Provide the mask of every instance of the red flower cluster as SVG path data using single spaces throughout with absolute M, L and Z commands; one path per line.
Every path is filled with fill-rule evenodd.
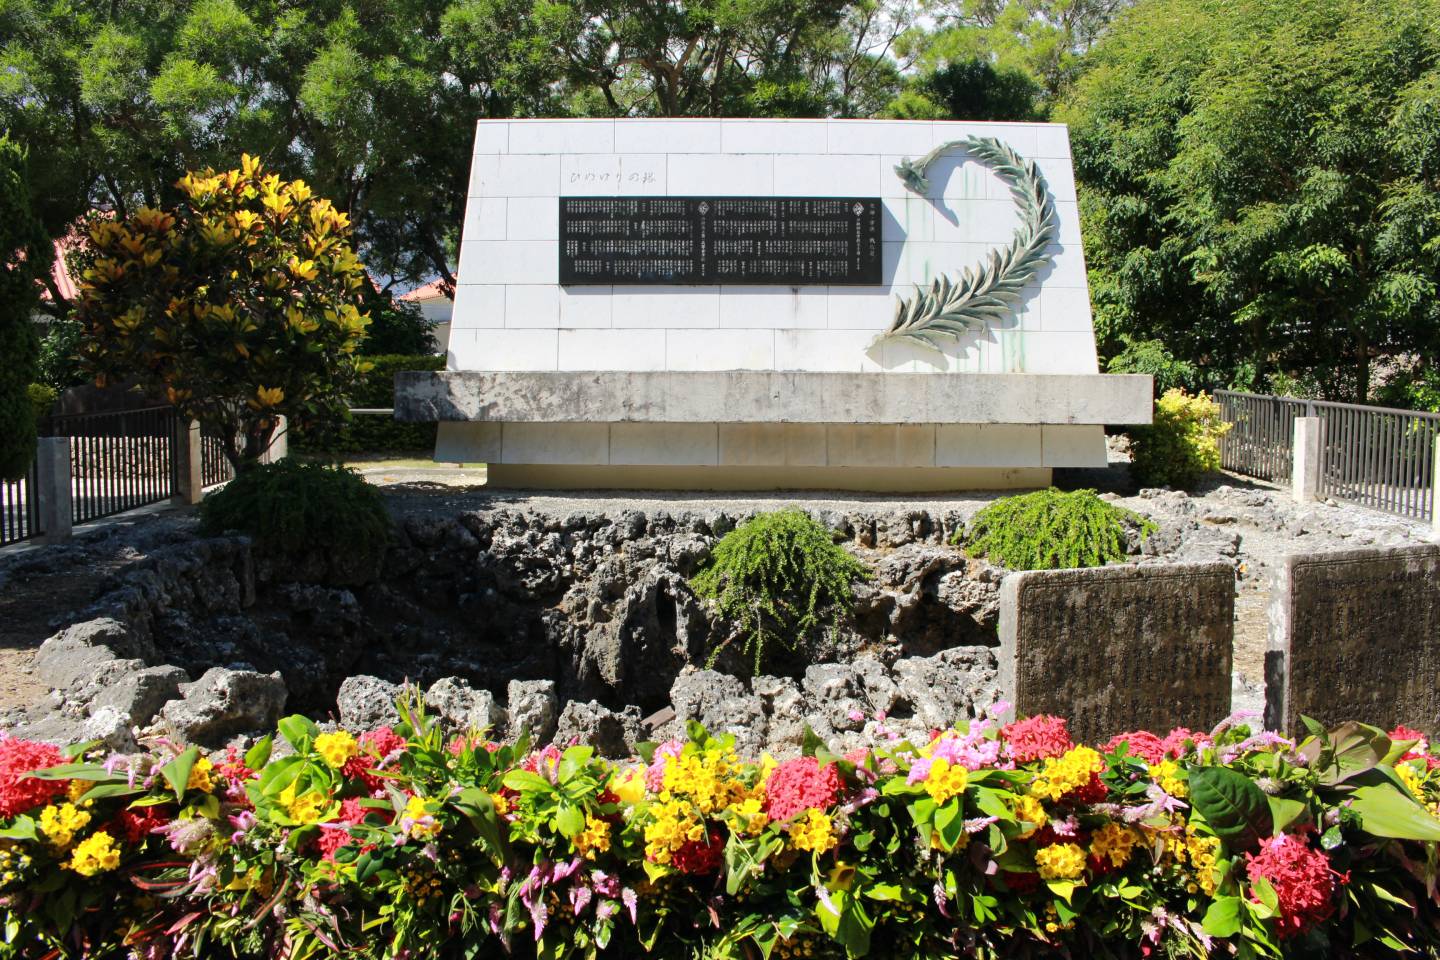
M 1061 798 L 1061 802 L 1082 805 L 1102 803 L 1108 798 L 1109 792 L 1108 788 L 1100 778 L 1099 773 L 1092 773 L 1088 783 L 1069 792 Z
M 1425 751 L 1429 744 L 1426 735 L 1421 731 L 1401 725 L 1389 732 L 1389 738 L 1393 741 L 1419 741 L 1401 757 L 1401 762 L 1417 759 L 1422 759 L 1426 761 L 1427 770 L 1440 766 L 1440 759 L 1431 756 Z
M 396 734 L 390 726 L 383 726 L 371 731 L 362 733 L 358 739 L 359 746 L 362 751 L 372 754 L 376 758 L 383 758 L 406 747 L 405 739 Z
M 711 828 L 704 844 L 699 841 L 687 841 L 674 852 L 672 862 L 677 870 L 690 875 L 708 875 L 718 872 L 721 865 L 725 843 L 724 835 L 717 829 Z
M 1281 914 L 1277 921 L 1277 931 L 1282 940 L 1302 934 L 1330 917 L 1335 910 L 1334 897 L 1337 879 L 1324 855 L 1308 845 L 1303 837 L 1291 834 L 1284 834 L 1261 842 L 1261 853 L 1248 855 L 1247 869 L 1251 878 L 1265 877 L 1277 892 Z
M 786 821 L 809 809 L 826 809 L 834 805 L 840 794 L 841 782 L 838 769 L 832 764 L 821 766 L 814 757 L 798 757 L 779 764 L 771 773 L 766 783 L 765 811 L 772 820 Z
M 360 752 L 345 763 L 341 770 L 346 778 L 362 782 L 372 795 L 383 788 L 385 779 L 372 771 L 384 758 L 405 747 L 405 740 L 397 735 L 389 726 L 383 726 L 375 730 L 364 733 L 358 738 Z
M 1176 727 L 1163 739 L 1163 748 L 1166 756 L 1173 759 L 1179 757 L 1187 751 L 1186 744 L 1189 740 L 1197 747 L 1205 747 L 1214 742 L 1208 734 L 1181 727 Z
M 1015 763 L 1025 763 L 1050 757 L 1058 757 L 1067 752 L 1073 746 L 1065 719 L 1049 715 L 1041 714 L 1007 724 L 1002 728 L 1002 734 L 1007 743 L 1008 755 Z
M 1164 758 L 1166 752 L 1164 742 L 1161 738 L 1148 731 L 1133 731 L 1114 736 L 1104 747 L 1104 753 L 1115 752 L 1122 742 L 1127 744 L 1129 756 L 1140 758 L 1148 764 L 1159 764 Z
M 120 811 L 115 817 L 114 826 L 117 835 L 122 835 L 130 845 L 137 845 L 143 842 L 156 828 L 161 827 L 170 822 L 172 818 L 169 808 L 162 805 L 136 809 L 128 808 Z
M 348 829 L 337 827 L 322 828 L 317 844 L 325 861 L 334 861 L 336 851 L 348 844 L 353 838 Z M 341 802 L 341 809 L 335 822 L 349 826 L 361 823 L 369 812 L 376 812 L 362 806 L 358 798 L 347 798 Z
M 0 736 L 0 817 L 10 818 L 39 806 L 66 792 L 69 781 L 59 780 L 44 780 L 25 777 L 27 773 L 66 763 L 60 749 L 48 744 Z

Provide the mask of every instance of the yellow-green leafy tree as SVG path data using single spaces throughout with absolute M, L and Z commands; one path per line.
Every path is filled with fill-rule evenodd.
M 356 356 L 370 318 L 360 309 L 366 274 L 352 247 L 350 219 L 300 180 L 286 181 L 246 154 L 239 170 L 190 172 L 177 183 L 184 199 L 172 210 L 141 209 L 128 218 L 97 222 L 89 232 L 96 260 L 83 276 L 77 315 L 84 327 L 83 358 L 98 382 L 130 382 L 166 395 L 181 413 L 221 440 L 228 460 L 238 472 L 258 462 L 272 442 L 281 414 L 302 425 L 333 416 L 343 407 L 345 391 L 365 365 Z

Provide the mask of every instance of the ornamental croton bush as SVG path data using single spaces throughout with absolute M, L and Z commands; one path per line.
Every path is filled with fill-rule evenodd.
M 838 758 L 811 737 L 805 757 L 750 763 L 695 724 L 686 740 L 646 746 L 632 762 L 609 763 L 584 745 L 538 750 L 489 742 L 479 733 L 447 740 L 417 701 L 402 704 L 405 723 L 352 737 L 291 716 L 253 749 L 209 757 L 161 740 L 145 755 L 106 755 L 89 745 L 58 751 L 16 739 L 0 739 L 0 956 L 13 957 L 481 958 L 486 957 L 742 958 L 1027 956 L 1118 957 L 1438 956 L 1439 765 L 1420 733 L 1349 724 L 1295 742 L 1234 717 L 1210 731 L 1131 732 L 1103 744 L 1073 744 L 1065 720 L 1043 715 L 1005 724 L 988 717 L 912 744 L 876 725 L 880 742 Z

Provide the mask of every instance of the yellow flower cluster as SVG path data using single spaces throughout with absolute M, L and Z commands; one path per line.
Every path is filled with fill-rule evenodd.
M 1036 797 L 1027 794 L 1015 796 L 1013 802 L 1015 820 L 1033 824 L 1029 829 L 1018 835 L 1018 839 L 1027 839 L 1032 836 L 1048 823 L 1048 816 L 1041 802 Z
M 441 829 L 441 823 L 426 808 L 426 802 L 423 797 L 416 795 L 411 795 L 408 799 L 401 818 L 410 820 L 409 833 L 412 837 L 426 839 L 433 838 L 439 834 Z
M 1069 880 L 1081 877 L 1086 867 L 1086 855 L 1084 849 L 1073 843 L 1056 843 L 1041 848 L 1034 853 L 1037 870 L 1043 880 Z
M 1139 840 L 1139 836 L 1134 829 L 1115 822 L 1108 822 L 1094 833 L 1091 840 L 1090 852 L 1098 858 L 1108 858 L 1113 867 L 1123 867 L 1129 860 Z
M 683 800 L 669 798 L 662 799 L 651 807 L 652 821 L 645 826 L 646 857 L 657 864 L 669 864 L 674 853 L 688 842 L 699 842 L 706 837 L 705 827 L 693 804 Z
M 293 783 L 279 794 L 278 801 L 285 808 L 287 816 L 298 823 L 305 824 L 319 822 L 330 806 L 330 800 L 319 790 L 311 790 L 297 796 L 297 785 Z
M 751 796 L 751 790 L 739 776 L 742 771 L 740 762 L 733 752 L 712 748 L 703 751 L 668 757 L 664 771 L 662 799 L 668 794 L 681 794 L 691 799 L 702 815 L 708 815 L 741 802 Z
M 943 804 L 964 791 L 968 783 L 968 770 L 959 764 L 952 764 L 944 757 L 933 760 L 923 785 L 928 794 L 939 804 Z
M 811 809 L 791 823 L 789 841 L 792 848 L 815 853 L 824 853 L 837 845 L 838 841 L 833 832 L 833 823 L 830 817 L 820 810 Z
M 1096 750 L 1084 745 L 1073 748 L 1058 758 L 1046 758 L 1044 767 L 1030 787 L 1030 791 L 1033 795 L 1056 801 L 1069 792 L 1089 784 L 1092 774 L 1101 773 L 1106 768 L 1103 759 Z
M 67 849 L 74 841 L 75 834 L 90 822 L 92 815 L 70 803 L 65 803 L 58 806 L 48 804 L 40 813 L 40 829 L 48 841 L 59 849 Z
M 344 766 L 347 761 L 359 754 L 358 743 L 352 735 L 344 730 L 331 733 L 322 733 L 315 738 L 314 747 L 328 766 L 338 769 Z
M 1182 799 L 1188 797 L 1188 787 L 1185 781 L 1179 778 L 1179 766 L 1177 762 L 1171 759 L 1165 759 L 1159 764 L 1149 765 L 1149 772 L 1152 779 L 1168 794 L 1174 797 Z
M 32 858 L 14 843 L 10 841 L 0 841 L 0 891 L 23 879 L 24 872 L 28 870 L 32 863 Z
M 82 841 L 74 848 L 70 860 L 63 865 L 67 869 L 87 877 L 117 869 L 120 861 L 120 851 L 113 839 L 106 831 L 101 830 Z
M 609 851 L 611 844 L 611 824 L 607 821 L 587 815 L 584 830 L 574 838 L 573 845 L 577 853 L 588 860 L 593 860 L 597 854 Z
M 1218 884 L 1215 868 L 1221 846 L 1219 838 L 1195 834 L 1193 828 L 1187 827 L 1186 849 L 1195 879 L 1195 886 L 1207 896 L 1213 896 Z
M 192 766 L 187 781 L 186 790 L 203 792 L 208 793 L 214 791 L 213 770 L 213 763 L 209 758 L 202 755 L 198 757 Z
M 743 831 L 749 835 L 755 836 L 762 832 L 769 823 L 769 817 L 763 808 L 764 799 L 757 793 L 731 806 L 729 810 L 738 817 Z

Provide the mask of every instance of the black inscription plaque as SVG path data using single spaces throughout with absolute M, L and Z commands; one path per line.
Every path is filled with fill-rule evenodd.
M 561 197 L 559 219 L 559 275 L 561 284 L 699 284 L 872 285 L 881 283 L 881 204 L 879 198 L 753 197 Z

